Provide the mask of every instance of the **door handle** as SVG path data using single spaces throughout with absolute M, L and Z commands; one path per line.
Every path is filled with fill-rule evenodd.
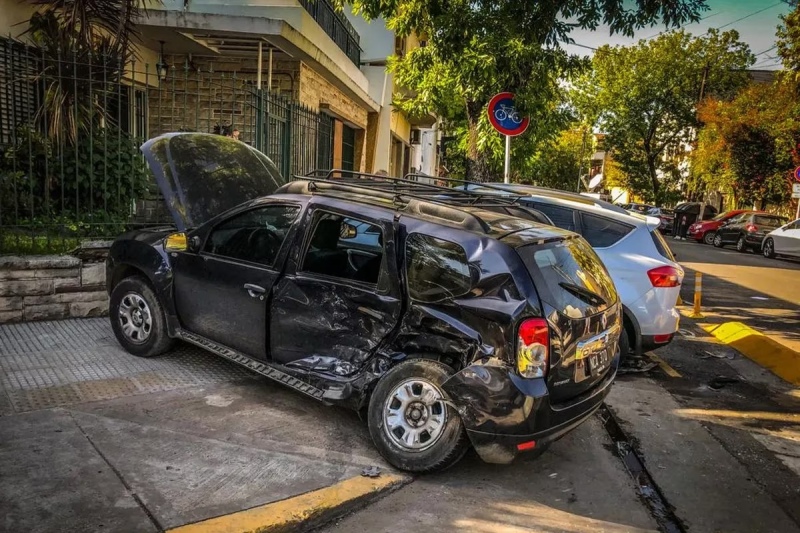
M 249 296 L 256 298 L 266 293 L 266 288 L 253 284 L 247 283 L 244 285 L 244 289 L 248 291 Z

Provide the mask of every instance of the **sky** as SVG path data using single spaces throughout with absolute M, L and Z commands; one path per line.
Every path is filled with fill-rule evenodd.
M 702 13 L 703 20 L 683 27 L 694 35 L 702 34 L 711 28 L 719 28 L 723 31 L 733 29 L 739 32 L 741 40 L 749 45 L 752 53 L 757 54 L 756 62 L 752 68 L 762 70 L 775 70 L 781 67 L 774 48 L 776 28 L 780 21 L 778 16 L 790 12 L 793 8 L 783 0 L 707 0 L 708 10 Z M 588 47 L 597 47 L 604 44 L 617 45 L 633 45 L 639 40 L 653 37 L 665 29 L 662 25 L 652 27 L 648 27 L 637 32 L 632 39 L 619 35 L 610 35 L 607 27 L 600 27 L 594 32 L 586 30 L 574 30 L 571 35 L 577 45 L 583 46 L 568 45 L 564 46 L 569 52 L 589 56 L 592 52 Z

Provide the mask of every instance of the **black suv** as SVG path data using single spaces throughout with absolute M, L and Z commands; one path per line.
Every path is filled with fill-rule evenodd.
M 470 443 L 486 462 L 507 463 L 524 450 L 541 450 L 586 419 L 603 402 L 617 371 L 621 308 L 612 280 L 590 246 L 578 235 L 508 214 L 497 201 L 475 208 L 478 197 L 466 192 L 387 178 L 303 178 L 284 185 L 274 165 L 263 154 L 238 141 L 217 135 L 168 133 L 142 146 L 178 227 L 130 232 L 115 240 L 107 262 L 111 324 L 120 343 L 134 355 L 151 358 L 169 349 L 175 338 L 195 344 L 326 403 L 365 410 L 374 444 L 390 463 L 404 470 L 423 472 L 445 468 L 460 459 Z

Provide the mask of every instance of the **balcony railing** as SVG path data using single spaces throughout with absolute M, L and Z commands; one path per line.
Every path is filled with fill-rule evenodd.
M 359 43 L 360 37 L 355 29 L 343 14 L 336 12 L 331 4 L 328 0 L 299 0 L 302 5 L 327 34 L 348 57 L 356 66 L 360 66 L 360 61 L 361 49 Z

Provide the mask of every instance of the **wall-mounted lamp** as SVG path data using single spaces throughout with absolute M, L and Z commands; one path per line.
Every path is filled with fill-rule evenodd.
M 156 69 L 158 78 L 163 81 L 167 79 L 168 72 L 169 66 L 166 61 L 164 55 L 164 41 L 159 41 L 160 45 L 160 54 L 159 59 L 156 65 Z

